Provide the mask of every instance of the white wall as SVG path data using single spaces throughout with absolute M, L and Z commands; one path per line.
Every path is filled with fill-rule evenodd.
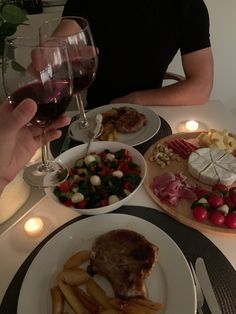
M 205 0 L 210 16 L 210 25 L 211 41 L 214 58 L 214 83 L 211 98 L 220 100 L 236 115 L 236 0 Z M 181 65 L 180 57 L 178 54 L 170 66 L 168 70 L 183 73 Z

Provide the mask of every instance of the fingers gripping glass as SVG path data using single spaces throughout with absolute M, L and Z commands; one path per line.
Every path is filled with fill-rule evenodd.
M 71 100 L 73 85 L 72 73 L 66 47 L 63 43 L 48 42 L 46 46 L 38 45 L 38 38 L 22 38 L 7 39 L 5 43 L 3 59 L 3 76 L 4 88 L 9 101 L 13 106 L 17 106 L 21 101 L 27 98 L 33 99 L 37 105 L 37 111 L 31 122 L 31 129 L 38 134 L 41 128 L 42 162 L 30 164 L 25 168 L 24 175 L 25 180 L 31 185 L 37 187 L 44 187 L 53 186 L 65 180 L 68 174 L 68 170 L 60 163 L 48 160 L 47 130 L 50 128 L 51 123 L 64 113 Z
M 95 119 L 87 119 L 84 108 L 85 107 L 82 95 L 90 86 L 95 78 L 98 63 L 97 56 L 97 49 L 94 43 L 92 34 L 87 20 L 81 17 L 66 16 L 66 17 L 49 20 L 43 23 L 39 29 L 40 39 L 45 40 L 53 36 L 62 38 L 66 41 L 68 50 L 69 57 L 72 67 L 74 83 L 73 95 L 75 96 L 79 113 L 79 119 L 70 124 L 69 133 L 72 138 L 79 141 L 87 142 L 89 139 L 89 131 L 95 127 L 96 123 Z

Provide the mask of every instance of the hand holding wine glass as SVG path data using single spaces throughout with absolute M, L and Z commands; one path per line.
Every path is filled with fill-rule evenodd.
M 46 131 L 58 117 L 64 113 L 71 100 L 73 83 L 70 63 L 68 59 L 67 49 L 64 44 L 54 42 L 45 46 L 38 46 L 38 38 L 21 38 L 7 39 L 5 43 L 3 62 L 3 79 L 5 91 L 9 101 L 13 106 L 17 106 L 20 102 L 26 98 L 31 98 L 37 103 L 37 111 L 32 120 L 32 128 L 38 127 L 37 130 L 41 130 L 42 163 L 37 164 L 33 164 L 25 168 L 24 177 L 27 182 L 33 186 L 42 187 L 53 186 L 64 180 L 68 176 L 68 171 L 61 163 L 52 162 L 47 160 L 48 155 L 47 148 L 47 135 Z
M 61 18 L 45 21 L 43 25 L 39 28 L 40 39 L 45 40 L 51 37 L 64 38 L 67 44 L 68 52 L 72 66 L 74 82 L 74 88 L 73 93 L 76 99 L 79 111 L 79 119 L 70 124 L 69 133 L 73 139 L 85 142 L 89 141 L 88 137 L 89 131 L 95 127 L 97 121 L 87 119 L 84 108 L 84 104 L 82 96 L 82 92 L 89 88 L 95 78 L 98 60 L 97 59 L 97 49 L 93 41 L 93 37 L 87 20 L 81 17 L 66 16 Z

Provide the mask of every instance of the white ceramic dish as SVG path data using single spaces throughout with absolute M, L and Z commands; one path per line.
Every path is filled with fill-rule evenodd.
M 98 153 L 103 151 L 108 148 L 111 152 L 115 152 L 121 149 L 127 149 L 132 157 L 133 161 L 141 167 L 141 175 L 142 179 L 137 188 L 127 196 L 119 201 L 113 204 L 102 207 L 97 208 L 85 209 L 80 209 L 72 208 L 82 214 L 89 215 L 94 215 L 107 213 L 113 211 L 123 205 L 127 203 L 127 201 L 135 195 L 139 188 L 142 184 L 146 174 L 146 162 L 144 158 L 141 153 L 131 146 L 126 144 L 117 142 L 102 141 L 98 141 L 91 144 L 90 152 L 96 152 Z M 60 161 L 69 168 L 73 166 L 76 160 L 85 156 L 86 149 L 88 144 L 83 144 L 72 148 L 63 153 L 56 158 L 56 161 Z M 45 188 L 46 195 L 52 199 L 56 202 L 61 206 L 65 207 L 58 199 L 53 193 L 53 188 Z
M 157 314 L 171 314 L 175 313 L 188 314 L 194 314 L 196 311 L 196 299 L 194 285 L 191 273 L 187 262 L 182 252 L 173 240 L 163 231 L 154 225 L 140 218 L 128 215 L 120 214 L 108 214 L 90 217 L 77 221 L 66 227 L 49 240 L 39 252 L 34 259 L 27 272 L 22 284 L 19 296 L 17 314 L 24 314 L 28 313 L 41 314 L 51 314 L 51 304 L 50 289 L 54 284 L 58 273 L 63 269 L 63 265 L 68 258 L 74 253 L 79 250 L 90 249 L 96 237 L 108 231 L 121 228 L 133 230 L 143 235 L 150 241 L 159 247 L 159 255 L 158 262 L 151 274 L 146 281 L 149 297 L 154 301 L 163 303 L 166 307 Z M 95 276 L 96 281 L 104 288 L 109 296 L 113 296 L 111 287 L 107 280 L 99 276 Z M 65 310 L 70 314 L 71 310 L 66 308 Z
M 159 116 L 152 110 L 144 106 L 132 104 L 124 103 L 120 103 L 122 104 L 111 104 L 99 107 L 88 111 L 86 114 L 88 118 L 95 118 L 95 117 L 98 113 L 102 113 L 107 111 L 113 108 L 128 107 L 134 108 L 135 109 L 140 113 L 144 114 L 146 116 L 147 120 L 147 124 L 140 130 L 139 131 L 127 134 L 123 133 L 119 133 L 117 134 L 118 140 L 116 141 L 120 142 L 125 143 L 129 145 L 134 146 L 141 144 L 145 142 L 154 136 L 159 130 L 161 125 L 161 121 Z

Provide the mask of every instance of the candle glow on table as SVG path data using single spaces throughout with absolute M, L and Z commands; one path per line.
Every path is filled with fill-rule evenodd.
M 190 120 L 185 123 L 185 128 L 189 131 L 194 131 L 198 130 L 199 124 L 198 122 L 193 120 Z
M 36 237 L 41 235 L 43 231 L 44 227 L 44 225 L 42 219 L 38 217 L 34 217 L 29 219 L 25 222 L 24 229 L 27 235 L 31 237 Z

